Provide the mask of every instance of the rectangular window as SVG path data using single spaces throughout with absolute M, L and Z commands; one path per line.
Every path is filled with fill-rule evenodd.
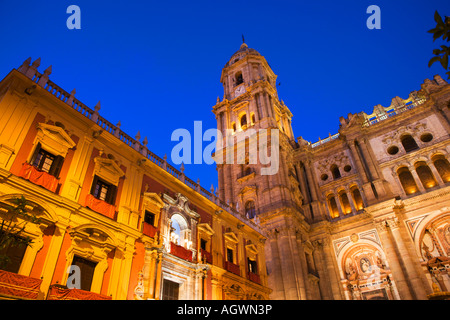
M 102 200 L 110 204 L 114 204 L 117 191 L 117 187 L 116 186 L 101 179 L 97 176 L 94 176 L 94 178 L 91 190 L 91 194 L 96 198 L 100 200 Z
M 206 248 L 207 242 L 206 240 L 202 238 L 200 242 L 200 246 L 202 248 L 200 249 L 207 250 Z
M 9 245 L 0 250 L 0 256 L 4 256 L 8 257 L 8 262 L 4 263 L 0 262 L 0 268 L 5 271 L 16 273 L 19 271 L 27 246 L 26 244 L 18 244 L 16 245 Z
M 39 142 L 32 157 L 31 164 L 39 170 L 48 173 L 53 176 L 58 177 L 62 167 L 64 160 L 63 156 L 56 156 L 47 151 L 42 148 Z
M 257 265 L 256 261 L 252 260 L 248 258 L 248 268 L 249 272 L 253 272 L 252 273 L 256 274 L 258 273 L 257 270 Z
M 234 252 L 232 249 L 228 248 L 227 249 L 227 261 L 233 263 L 234 263 L 234 258 L 233 260 Z
M 90 291 L 94 273 L 95 268 L 97 264 L 97 263 L 94 262 L 75 255 L 73 259 L 72 264 L 78 266 L 80 269 L 80 274 L 81 290 Z
M 175 282 L 165 279 L 164 278 L 163 285 L 163 289 L 162 300 L 178 300 L 179 298 L 179 284 Z
M 145 209 L 144 222 L 149 224 L 153 226 L 154 224 L 155 219 L 155 215 L 152 213 L 146 210 Z

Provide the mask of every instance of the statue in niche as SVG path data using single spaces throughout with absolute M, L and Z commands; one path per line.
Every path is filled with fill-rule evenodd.
M 423 243 L 422 248 L 424 251 L 424 256 L 426 260 L 430 260 L 434 258 L 434 257 L 431 253 L 428 247 L 425 243 Z
M 446 242 L 446 249 L 447 251 L 446 253 L 449 257 L 450 253 L 450 224 L 448 224 L 445 228 L 444 234 L 444 238 Z
M 376 264 L 378 268 L 378 269 L 383 270 L 387 267 L 386 266 L 379 252 L 377 250 L 376 257 Z

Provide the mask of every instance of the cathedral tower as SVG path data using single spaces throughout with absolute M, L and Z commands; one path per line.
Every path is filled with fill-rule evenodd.
M 292 114 L 283 101 L 279 99 L 276 87 L 276 76 L 263 56 L 243 42 L 239 50 L 233 54 L 222 70 L 221 81 L 224 88 L 224 98 L 212 108 L 217 120 L 217 127 L 224 137 L 223 143 L 219 142 L 216 153 L 216 157 L 219 185 L 219 198 L 238 210 L 240 214 L 255 220 L 263 226 L 268 237 L 266 244 L 266 254 L 269 277 L 269 286 L 274 289 L 271 299 L 306 299 L 305 279 L 307 264 L 306 255 L 302 251 L 300 243 L 305 240 L 308 225 L 305 221 L 302 206 L 303 197 L 297 177 L 294 158 L 296 144 L 291 124 Z M 263 154 L 270 155 L 271 164 L 264 161 Z M 276 169 L 268 173 L 264 171 L 269 166 Z

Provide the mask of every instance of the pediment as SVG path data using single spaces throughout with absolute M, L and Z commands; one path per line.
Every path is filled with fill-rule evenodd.
M 94 170 L 95 174 L 104 179 L 114 184 L 114 185 L 118 185 L 119 179 L 125 175 L 125 174 L 116 162 L 112 159 L 108 159 L 100 157 L 96 157 L 94 160 L 95 164 L 95 168 Z
M 200 223 L 198 226 L 199 233 L 200 232 L 202 232 L 208 235 L 208 236 L 212 236 L 214 233 L 214 231 L 211 226 L 207 223 Z
M 249 105 L 249 101 L 245 100 L 246 101 L 242 101 L 238 103 L 233 106 L 233 111 L 235 112 L 239 112 L 239 110 L 248 106 Z
M 255 244 L 248 244 L 245 246 L 246 250 L 247 250 L 253 254 L 257 254 L 258 253 L 257 246 L 256 248 Z
M 238 243 L 239 240 L 238 239 L 234 232 L 230 231 L 224 234 L 225 239 L 229 241 L 234 243 Z
M 245 195 L 247 193 L 256 193 L 257 189 L 258 188 L 254 185 L 249 185 L 251 186 L 245 186 L 240 190 L 239 194 L 241 195 Z
M 165 204 L 157 193 L 147 192 L 146 191 L 143 195 L 144 199 L 144 202 L 149 202 L 160 208 L 164 207 Z
M 44 145 L 48 152 L 50 152 L 55 155 L 60 155 L 64 157 L 67 153 L 67 150 L 72 148 L 76 146 L 76 144 L 70 137 L 63 128 L 56 126 L 48 124 L 43 123 L 39 123 L 37 126 L 38 132 L 37 136 L 37 140 L 43 145 Z

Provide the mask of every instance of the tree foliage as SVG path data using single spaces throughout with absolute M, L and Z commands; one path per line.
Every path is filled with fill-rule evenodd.
M 442 40 L 449 42 L 450 40 L 450 17 L 446 16 L 443 21 L 437 10 L 434 15 L 434 19 L 436 23 L 436 27 L 427 32 L 433 34 L 433 42 L 442 37 Z M 441 63 L 442 67 L 446 70 L 448 69 L 448 62 L 450 51 L 450 47 L 445 45 L 440 45 L 440 49 L 434 49 L 433 53 L 435 56 L 431 58 L 428 64 L 429 68 L 434 63 L 438 61 Z M 450 71 L 446 72 L 447 76 L 448 74 L 448 79 L 450 79 Z
M 0 226 L 0 269 L 6 267 L 10 261 L 9 257 L 4 252 L 9 247 L 20 246 L 25 245 L 30 247 L 32 243 L 32 239 L 23 233 L 28 222 L 35 223 L 39 223 L 39 220 L 33 212 L 30 213 L 27 208 L 28 202 L 23 195 L 21 198 L 16 198 L 12 200 L 13 204 L 6 207 L 7 211 L 1 213 L 0 218 L 1 221 Z

